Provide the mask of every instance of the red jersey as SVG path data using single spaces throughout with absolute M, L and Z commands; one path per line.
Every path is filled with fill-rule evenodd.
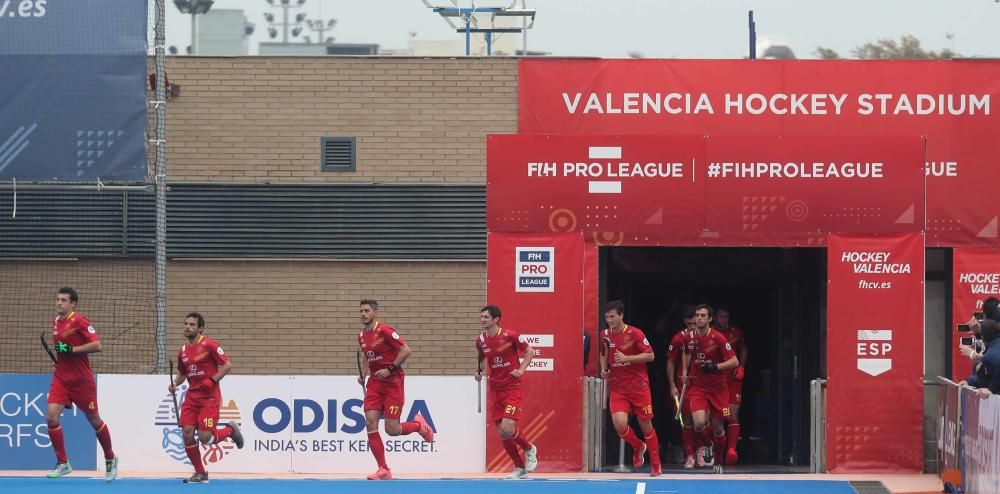
M 610 369 L 609 381 L 612 388 L 619 392 L 635 392 L 649 389 L 647 369 L 646 363 L 620 362 L 615 362 L 614 357 L 616 350 L 628 356 L 644 353 L 653 353 L 652 349 L 642 330 L 626 324 L 622 332 L 615 332 L 608 329 L 602 330 L 601 338 L 610 338 L 611 342 L 608 358 L 608 362 Z
M 86 316 L 76 312 L 71 312 L 64 318 L 55 318 L 53 322 L 53 343 L 65 343 L 73 347 L 78 347 L 99 340 L 97 333 Z M 57 362 L 54 376 L 66 382 L 71 382 L 83 378 L 93 379 L 93 372 L 89 364 L 88 353 L 57 354 Z
M 691 386 L 710 391 L 719 391 L 727 388 L 727 372 L 721 371 L 706 373 L 701 369 L 701 365 L 711 363 L 720 364 L 736 356 L 731 346 L 722 333 L 711 327 L 704 336 L 699 335 L 696 331 L 692 332 L 687 344 L 689 353 L 693 351 L 690 373 L 692 379 Z
M 521 364 L 520 355 L 527 351 L 529 345 L 521 339 L 517 332 L 509 329 L 498 328 L 497 335 L 489 336 L 486 332 L 482 333 L 476 342 L 477 349 L 486 361 L 489 368 L 488 378 L 492 390 L 505 390 L 521 388 L 522 384 L 522 378 L 511 375 L 512 371 L 519 368 Z
M 195 397 L 209 397 L 214 396 L 221 397 L 221 392 L 217 384 L 210 379 L 217 374 L 219 367 L 230 360 L 216 341 L 202 335 L 198 335 L 194 342 L 183 345 L 180 349 L 178 355 L 178 370 L 180 374 L 185 375 L 189 384 L 188 395 Z
M 377 320 L 372 330 L 364 329 L 359 334 L 358 340 L 362 351 L 367 358 L 370 375 L 374 375 L 379 369 L 387 369 L 395 360 L 399 353 L 399 349 L 406 343 L 399 334 L 390 326 Z M 383 381 L 393 381 L 402 379 L 404 372 L 400 366 Z
M 726 338 L 732 347 L 737 357 L 745 346 L 745 341 L 742 329 L 738 327 L 730 325 L 726 330 L 719 330 Z
M 685 343 L 691 336 L 692 332 L 685 329 L 683 329 L 674 334 L 669 344 L 667 356 L 668 366 L 674 366 L 675 385 L 680 389 L 682 384 L 682 360 L 680 357 L 683 351 Z

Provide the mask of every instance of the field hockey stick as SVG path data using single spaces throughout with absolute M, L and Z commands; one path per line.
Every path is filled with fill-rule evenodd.
M 176 393 L 176 389 L 171 391 L 173 405 L 173 409 L 177 422 L 178 427 L 181 427 L 180 420 L 180 416 L 178 410 L 178 403 Z M 171 385 L 176 388 L 174 381 L 174 364 L 172 358 L 169 361 L 169 376 Z
M 363 371 L 362 362 L 361 350 L 359 348 L 356 353 L 357 361 L 357 367 L 359 374 L 359 383 L 361 387 L 363 392 L 363 396 L 366 395 L 366 391 L 365 380 Z
M 682 387 L 681 393 L 678 400 L 680 404 L 682 404 L 689 384 L 690 376 L 690 371 L 694 355 L 693 356 L 694 351 L 697 347 L 697 340 L 693 340 L 693 348 L 685 369 L 683 376 L 685 377 Z M 681 421 L 681 406 L 678 405 L 675 419 Z
M 611 341 L 609 337 L 600 337 L 600 351 L 605 355 L 604 366 L 601 370 L 604 372 L 609 372 L 611 355 L 610 353 Z M 610 387 L 608 383 L 610 375 L 606 378 L 602 379 L 602 409 L 607 409 L 608 406 L 609 392 Z
M 42 331 L 40 334 L 40 340 L 43 347 L 46 352 L 49 356 L 53 363 L 56 364 L 57 360 L 55 356 L 52 352 L 46 340 L 46 331 Z
M 482 412 L 482 353 L 477 344 L 477 374 L 480 378 L 477 382 L 477 390 L 478 394 L 477 403 L 477 412 L 481 414 Z

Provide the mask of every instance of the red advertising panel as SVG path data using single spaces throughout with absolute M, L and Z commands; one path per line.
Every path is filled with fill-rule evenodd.
M 1000 203 L 981 191 L 982 183 L 1000 183 L 1000 167 L 993 166 L 1000 158 L 1000 119 L 991 105 L 1000 95 L 1000 61 L 862 61 L 525 59 L 520 62 L 518 89 L 519 132 L 525 134 L 613 134 L 797 136 L 896 135 L 927 136 L 927 243 L 934 246 L 972 245 L 997 246 Z
M 922 385 L 924 345 L 924 244 L 922 234 L 873 235 L 832 234 L 828 240 L 827 417 L 827 466 L 831 473 L 867 472 L 921 472 L 923 465 L 923 435 L 922 431 L 923 389 Z
M 490 135 L 487 150 L 487 227 L 491 232 L 583 232 L 588 243 L 596 245 L 823 245 L 829 231 L 876 232 L 921 231 L 924 217 L 923 141 L 918 137 L 763 137 Z
M 708 231 L 751 233 L 813 231 L 867 233 L 917 232 L 923 230 L 924 210 L 924 141 L 919 137 L 852 137 L 848 138 L 755 136 L 727 137 L 708 137 L 708 157 L 704 175 L 708 189 Z
M 559 232 L 582 231 L 596 244 L 622 243 L 626 233 L 669 232 L 676 236 L 695 238 L 703 231 L 705 185 L 695 179 L 695 166 L 704 166 L 705 139 L 695 136 L 571 136 L 489 135 L 487 142 L 487 224 L 489 231 Z
M 988 248 L 955 248 L 953 252 L 953 283 L 952 288 L 953 300 L 951 333 L 952 331 L 952 379 L 957 382 L 965 379 L 972 374 L 972 364 L 969 358 L 962 356 L 959 349 L 961 343 L 971 344 L 973 333 L 968 323 L 974 317 L 981 317 L 983 300 L 990 297 L 1000 298 L 1000 251 Z
M 582 470 L 582 452 L 579 432 L 582 428 L 582 392 L 580 376 L 583 363 L 582 329 L 583 325 L 583 273 L 584 241 L 580 233 L 556 233 L 543 235 L 490 233 L 488 237 L 488 272 L 487 301 L 502 308 L 501 327 L 515 329 L 537 352 L 526 375 L 524 399 L 518 428 L 523 435 L 540 449 L 538 472 L 577 472 Z M 488 400 L 484 415 L 487 422 L 487 470 L 491 472 L 510 471 L 514 465 L 499 441 L 495 425 L 487 419 L 493 403 Z

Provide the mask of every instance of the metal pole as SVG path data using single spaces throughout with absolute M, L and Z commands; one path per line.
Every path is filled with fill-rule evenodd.
M 471 14 L 467 13 L 463 15 L 466 25 L 466 56 L 471 56 Z
M 522 56 L 528 56 L 527 33 L 527 17 L 522 17 Z M 526 0 L 522 0 L 522 8 L 526 9 Z
M 492 33 L 490 32 L 486 32 L 485 34 L 484 32 L 487 50 L 487 56 L 492 56 Z
M 197 25 L 196 16 L 192 7 L 191 20 L 191 54 L 195 56 L 198 52 L 197 39 Z
M 282 5 L 283 11 L 283 43 L 286 44 L 288 43 L 288 29 L 289 25 L 288 16 L 288 11 L 291 5 Z
M 756 41 L 755 24 L 753 16 L 753 12 L 752 9 L 749 13 L 749 19 L 748 23 L 749 31 L 749 59 L 754 60 L 756 59 Z
M 155 131 L 155 185 L 156 218 L 154 275 L 155 291 L 155 319 L 156 373 L 164 373 L 166 366 L 166 248 L 166 156 L 165 145 L 166 91 L 165 68 L 165 0 L 156 0 L 155 49 L 155 78 L 156 82 Z

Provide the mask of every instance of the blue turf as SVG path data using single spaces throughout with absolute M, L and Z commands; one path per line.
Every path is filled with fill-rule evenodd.
M 0 477 L 0 493 L 7 494 L 58 492 L 77 494 L 137 493 L 150 494 L 172 493 L 190 490 L 215 494 L 291 494 L 316 493 L 385 494 L 386 490 L 418 494 L 525 494 L 526 490 L 533 494 L 637 494 L 638 483 L 644 483 L 644 494 L 856 494 L 846 481 L 819 481 L 695 479 L 629 480 L 555 480 L 533 479 L 517 481 L 507 481 L 491 479 L 421 480 L 396 480 L 388 483 L 359 480 L 321 480 L 307 479 L 285 480 L 243 480 L 221 479 L 213 480 L 207 485 L 185 485 L 179 479 L 149 479 L 123 478 L 109 484 L 98 478 L 70 477 L 58 479 L 15 477 Z

